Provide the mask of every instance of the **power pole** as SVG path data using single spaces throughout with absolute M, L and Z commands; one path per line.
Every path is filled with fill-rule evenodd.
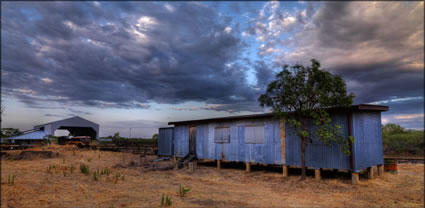
M 131 127 L 130 129 L 129 138 L 131 138 Z

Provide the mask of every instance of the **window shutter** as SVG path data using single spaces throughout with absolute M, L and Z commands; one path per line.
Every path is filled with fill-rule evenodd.
M 219 143 L 229 143 L 230 141 L 230 128 L 228 127 L 220 127 L 215 129 L 214 140 L 214 142 Z
M 264 126 L 246 126 L 245 129 L 245 143 L 262 144 L 264 143 Z

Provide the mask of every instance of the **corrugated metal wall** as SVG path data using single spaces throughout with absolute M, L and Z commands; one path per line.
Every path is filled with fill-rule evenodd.
M 158 155 L 169 156 L 173 156 L 173 128 L 161 128 L 159 129 L 158 142 Z
M 270 119 L 246 119 L 224 122 L 214 122 L 206 124 L 195 125 L 197 133 L 196 150 L 198 158 L 203 159 L 224 160 L 244 162 L 252 162 L 272 164 L 283 164 L 281 153 L 280 126 L 279 121 Z M 363 113 L 354 113 L 353 118 L 353 135 L 355 138 L 355 144 L 353 148 L 355 152 L 355 169 L 369 167 L 373 165 L 382 164 L 383 160 L 381 127 L 380 112 L 365 112 Z M 330 168 L 350 170 L 350 156 L 345 155 L 337 144 L 328 145 L 319 141 L 313 137 L 313 144 L 307 143 L 306 152 L 306 166 L 316 168 Z M 294 134 L 294 130 L 286 124 L 286 165 L 300 166 L 301 162 L 300 139 Z M 176 156 L 183 157 L 187 155 L 189 145 L 188 141 L 189 131 L 189 127 L 194 125 L 176 125 L 174 129 L 174 151 Z M 263 144 L 245 144 L 245 127 L 251 125 L 259 125 L 264 124 L 264 132 L 265 140 Z M 214 137 L 215 127 L 230 126 L 230 143 L 214 143 Z M 332 115 L 332 121 L 340 125 L 344 136 L 348 137 L 348 115 L 344 113 Z M 313 136 L 314 124 L 310 124 L 311 133 Z
M 358 172 L 361 169 L 381 164 L 383 164 L 383 144 L 382 137 L 381 116 L 381 112 L 354 112 L 353 115 L 353 134 L 355 139 L 354 152 L 354 171 Z
M 229 122 L 217 122 L 206 124 L 196 125 L 197 136 L 196 140 L 197 150 L 196 150 L 198 158 L 203 159 L 213 159 L 246 162 L 250 161 L 259 163 L 282 164 L 280 149 L 280 136 L 279 121 L 259 119 L 254 119 Z M 177 125 L 174 132 L 175 144 L 175 150 L 176 156 L 181 157 L 185 156 L 188 152 L 188 126 L 184 125 Z M 244 139 L 245 125 L 264 124 L 264 132 L 265 140 L 264 144 L 246 144 Z M 221 127 L 226 126 L 230 126 L 230 143 L 214 143 L 214 134 L 216 126 Z
M 307 141 L 306 150 L 306 166 L 316 168 L 330 168 L 350 170 L 350 157 L 344 154 L 340 149 L 339 145 L 333 144 L 330 146 L 323 142 L 319 141 L 316 137 L 314 133 L 314 124 L 309 122 L 310 130 L 310 134 L 313 135 L 313 143 L 311 144 Z M 301 141 L 295 134 L 293 128 L 289 128 L 287 124 L 286 149 L 287 165 L 301 166 Z M 338 124 L 342 127 L 343 136 L 348 137 L 348 119 L 346 114 L 338 114 L 331 117 L 333 123 Z

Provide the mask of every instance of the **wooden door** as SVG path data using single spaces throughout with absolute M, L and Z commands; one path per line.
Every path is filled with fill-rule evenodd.
M 196 155 L 196 127 L 190 127 L 189 130 L 189 154 L 192 155 Z

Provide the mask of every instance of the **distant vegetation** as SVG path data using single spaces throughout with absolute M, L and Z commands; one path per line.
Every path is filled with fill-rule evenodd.
M 112 142 L 101 142 L 104 143 L 112 143 L 119 146 L 128 146 L 147 145 L 154 145 L 156 146 L 158 142 L 158 134 L 154 134 L 152 138 L 124 138 L 120 136 L 118 132 L 111 136 L 107 137 L 112 139 Z
M 390 123 L 382 126 L 382 132 L 384 147 L 384 152 L 387 154 L 405 154 L 424 155 L 424 149 L 425 145 L 424 140 L 424 131 L 411 130 L 407 130 L 397 124 Z

